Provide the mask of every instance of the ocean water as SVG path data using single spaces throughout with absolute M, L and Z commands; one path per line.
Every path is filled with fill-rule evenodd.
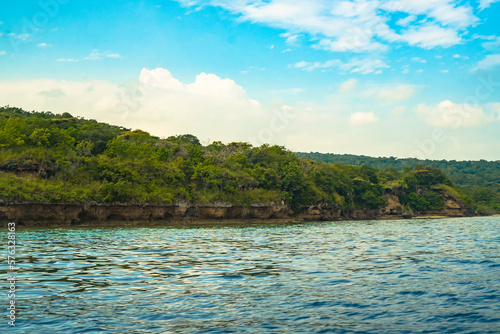
M 7 325 L 7 303 L 4 297 L 4 323 L 0 325 L 0 332 L 34 333 L 500 333 L 500 217 L 311 223 L 287 225 L 261 225 L 176 228 L 170 227 L 137 228 L 38 229 L 16 231 L 18 277 L 16 296 L 17 313 L 15 329 Z M 7 293 L 5 282 L 2 289 Z

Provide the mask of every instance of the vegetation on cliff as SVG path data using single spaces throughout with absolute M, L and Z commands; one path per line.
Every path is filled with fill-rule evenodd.
M 400 159 L 393 157 L 388 158 L 384 157 L 379 158 L 344 154 L 332 154 L 312 153 L 296 153 L 298 157 L 301 157 L 329 163 L 336 163 L 359 166 L 364 165 L 374 167 L 380 169 L 394 169 L 401 171 L 408 167 L 414 167 L 418 165 L 424 165 L 440 169 L 449 176 L 450 180 L 454 183 L 459 190 L 467 195 L 477 203 L 477 210 L 481 213 L 489 214 L 497 212 L 500 212 L 500 161 L 473 161 L 421 160 L 412 158 Z
M 4 202 L 97 203 L 170 204 L 183 200 L 199 203 L 210 203 L 221 201 L 247 206 L 253 203 L 272 204 L 285 203 L 294 210 L 320 201 L 346 210 L 355 209 L 379 209 L 385 206 L 384 191 L 396 189 L 405 211 L 441 210 L 445 204 L 443 193 L 453 192 L 455 198 L 473 208 L 473 202 L 454 187 L 449 178 L 438 168 L 420 165 L 406 167 L 401 171 L 391 168 L 380 170 L 373 167 L 331 164 L 298 157 L 283 147 L 265 145 L 254 147 L 247 143 L 224 144 L 218 141 L 204 147 L 193 135 L 180 135 L 161 139 L 140 130 L 131 131 L 125 128 L 83 119 L 66 113 L 58 115 L 47 112 L 28 112 L 18 108 L 0 107 L 0 199 Z

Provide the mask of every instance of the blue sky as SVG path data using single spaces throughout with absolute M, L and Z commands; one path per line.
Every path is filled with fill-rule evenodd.
M 280 144 L 292 150 L 457 160 L 500 160 L 500 1 L 491 0 L 469 1 L 429 0 L 329 1 L 325 0 L 251 1 L 244 0 L 106 1 L 39 0 L 0 3 L 0 105 L 14 105 L 30 110 L 48 110 L 59 113 L 67 111 L 74 115 L 145 130 L 160 137 L 191 132 L 206 144 L 214 140 Z

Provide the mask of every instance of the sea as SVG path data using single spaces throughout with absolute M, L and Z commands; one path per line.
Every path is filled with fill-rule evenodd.
M 318 222 L 291 224 L 245 224 L 230 222 L 220 225 L 141 227 L 16 229 L 15 326 L 9 325 L 8 282 L 3 279 L 3 321 L 0 325 L 0 333 L 306 333 L 500 333 L 500 217 Z M 6 255 L 2 263 L 3 272 L 8 271 Z M 4 237 L 4 249 L 6 254 L 8 238 Z

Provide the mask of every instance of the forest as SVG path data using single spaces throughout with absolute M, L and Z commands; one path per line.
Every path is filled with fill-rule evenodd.
M 393 169 L 401 171 L 409 167 L 413 167 L 419 165 L 424 165 L 440 169 L 449 176 L 450 180 L 455 184 L 457 188 L 467 195 L 477 203 L 477 208 L 481 213 L 488 214 L 496 213 L 500 212 L 500 161 L 489 161 L 481 160 L 477 161 L 435 160 L 422 160 L 409 158 L 405 159 L 400 159 L 393 157 L 375 157 L 351 155 L 347 154 L 327 154 L 315 152 L 305 153 L 296 153 L 297 156 L 327 163 L 357 166 L 368 166 L 380 169 Z
M 160 138 L 140 130 L 133 130 L 72 116 L 68 113 L 30 112 L 8 106 L 0 108 L 0 203 L 95 203 L 172 204 L 182 200 L 198 203 L 230 202 L 235 205 L 249 206 L 253 203 L 276 204 L 286 203 L 293 211 L 320 201 L 344 209 L 379 209 L 385 206 L 384 191 L 396 188 L 405 210 L 414 212 L 442 209 L 445 205 L 442 191 L 450 193 L 472 209 L 476 208 L 474 201 L 455 187 L 455 183 L 466 189 L 455 171 L 449 178 L 439 167 L 449 172 L 451 168 L 444 163 L 439 166 L 431 162 L 402 165 L 374 165 L 370 159 L 356 164 L 355 160 L 329 161 L 326 155 L 310 154 L 296 154 L 283 147 L 266 145 L 255 147 L 247 143 L 235 142 L 226 144 L 216 141 L 203 147 L 195 136 L 188 134 Z M 470 173 L 471 177 L 480 178 L 484 174 Z M 484 203 L 477 195 L 478 203 Z M 494 191 L 492 187 L 481 188 Z

